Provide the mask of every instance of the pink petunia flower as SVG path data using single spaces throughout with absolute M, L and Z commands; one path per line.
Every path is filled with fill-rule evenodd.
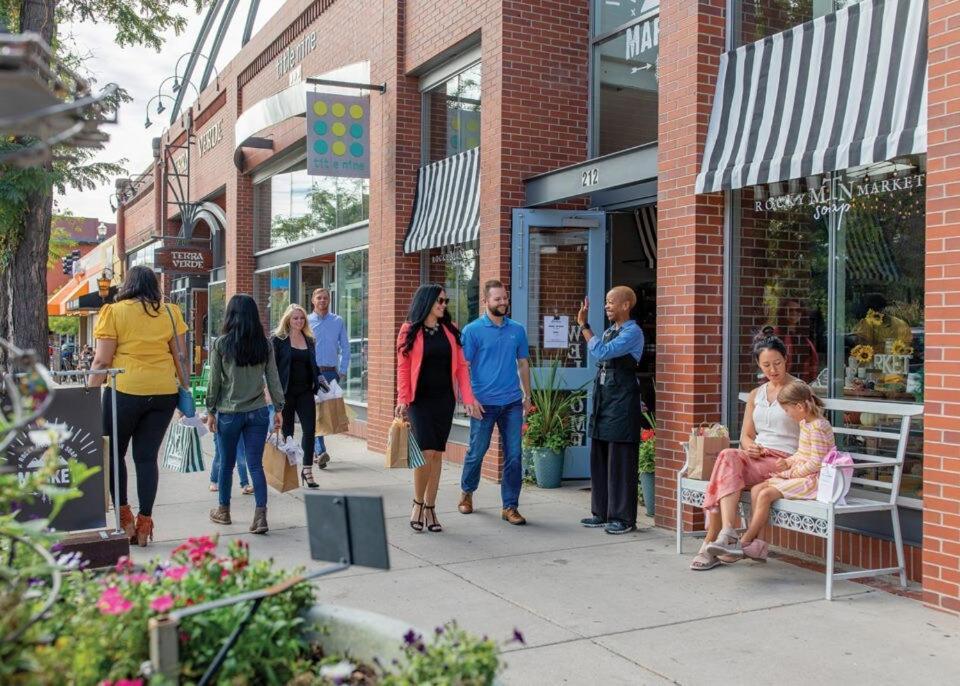
M 121 556 L 116 563 L 115 570 L 118 574 L 133 569 L 134 565 L 133 561 L 127 556 Z
M 190 568 L 185 565 L 182 566 L 172 567 L 165 570 L 163 575 L 167 578 L 177 582 L 181 581 L 189 572 Z
M 133 607 L 133 603 L 124 597 L 121 593 L 115 586 L 111 586 L 103 592 L 97 604 L 102 614 L 111 615 L 118 615 L 126 613 Z
M 174 604 L 174 599 L 170 594 L 166 594 L 157 597 L 152 600 L 150 604 L 151 609 L 157 612 L 166 612 L 173 608 Z
M 129 574 L 125 578 L 128 583 L 133 584 L 147 583 L 153 580 L 153 576 L 149 574 L 145 573 Z

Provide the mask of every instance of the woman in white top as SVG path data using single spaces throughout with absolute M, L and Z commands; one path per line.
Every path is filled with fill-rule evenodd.
M 764 481 L 775 471 L 778 460 L 790 456 L 797 450 L 799 438 L 799 424 L 789 417 L 777 401 L 780 390 L 794 378 L 787 371 L 787 352 L 784 343 L 767 327 L 754 339 L 753 356 L 767 382 L 752 391 L 747 401 L 738 448 L 725 449 L 717 458 L 705 495 L 703 506 L 708 520 L 708 529 L 704 543 L 689 568 L 699 571 L 715 568 L 722 560 L 706 551 L 707 544 L 716 541 L 729 546 L 738 540 L 736 528 L 739 500 L 742 491 Z

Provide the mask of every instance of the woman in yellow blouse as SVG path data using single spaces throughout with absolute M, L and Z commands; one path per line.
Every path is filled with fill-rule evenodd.
M 187 330 L 181 311 L 176 305 L 165 304 L 156 274 L 149 267 L 137 266 L 129 270 L 114 304 L 105 305 L 99 313 L 94 332 L 96 351 L 91 370 L 120 368 L 125 371 L 117 377 L 117 433 L 120 517 L 121 526 L 133 542 L 145 547 L 153 532 L 152 510 L 158 486 L 158 452 L 177 405 L 179 379 L 184 388 L 189 386 L 177 350 L 185 350 L 184 334 Z M 136 475 L 139 511 L 135 522 L 127 499 L 127 471 L 124 456 L 131 442 Z M 108 388 L 103 395 L 103 434 L 113 437 L 112 389 Z M 103 385 L 105 374 L 90 376 L 90 385 Z M 114 482 L 111 478 L 110 485 L 113 492 Z

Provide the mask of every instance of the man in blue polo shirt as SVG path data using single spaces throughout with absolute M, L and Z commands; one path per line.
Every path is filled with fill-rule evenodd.
M 530 407 L 530 382 L 528 341 L 524 327 L 505 316 L 509 300 L 506 289 L 499 280 L 489 280 L 484 285 L 483 301 L 487 311 L 483 316 L 467 325 L 462 332 L 463 353 L 469 365 L 473 393 L 482 407 L 482 419 L 471 419 L 470 444 L 464 463 L 461 481 L 462 493 L 458 509 L 463 514 L 473 513 L 473 492 L 478 488 L 483 459 L 490 443 L 494 426 L 499 429 L 503 445 L 504 461 L 501 485 L 502 519 L 516 526 L 527 523 L 517 510 L 522 480 L 521 436 L 523 420 Z

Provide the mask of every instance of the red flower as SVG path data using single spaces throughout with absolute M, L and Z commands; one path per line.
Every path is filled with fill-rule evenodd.
M 118 574 L 128 570 L 132 570 L 134 567 L 132 560 L 127 556 L 121 556 L 116 563 L 115 570 Z
M 191 537 L 183 544 L 174 549 L 173 554 L 175 555 L 182 552 L 187 552 L 192 563 L 196 566 L 198 566 L 209 557 L 216 548 L 216 541 L 206 536 L 201 537 Z
M 644 429 L 641 433 L 641 441 L 644 442 L 654 439 L 655 435 L 655 429 Z
M 521 435 L 525 435 L 528 429 L 528 424 L 524 422 L 521 426 Z

